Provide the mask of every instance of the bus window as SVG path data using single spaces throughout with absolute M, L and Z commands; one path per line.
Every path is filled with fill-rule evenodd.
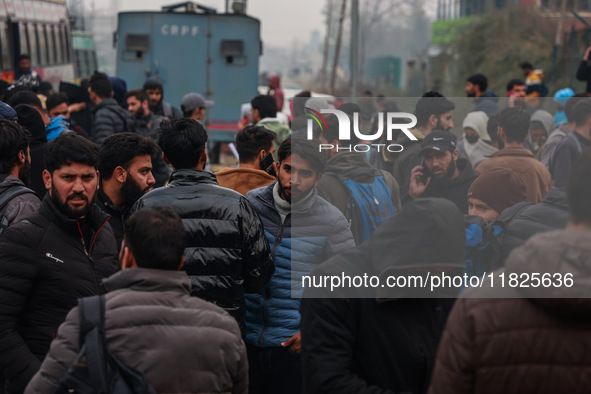
M 27 39 L 26 28 L 24 24 L 23 23 L 19 23 L 18 27 L 19 33 L 19 35 L 20 53 L 16 55 L 18 56 L 22 54 L 30 54 L 28 41 Z
M 56 64 L 60 64 L 64 63 L 63 52 L 63 45 L 61 41 L 61 35 L 59 31 L 59 26 L 55 25 L 53 27 L 54 36 L 55 40 L 56 54 Z
M 37 42 L 37 37 L 34 24 L 30 23 L 27 26 L 29 45 L 30 52 L 28 53 L 31 57 L 31 62 L 32 66 L 39 66 L 41 63 L 39 58 L 39 54 Z
M 50 25 L 46 25 L 46 35 L 47 39 L 48 55 L 48 64 L 52 65 L 57 63 L 56 62 L 56 48 L 54 36 L 53 31 L 53 27 Z
M 11 54 L 11 42 L 9 41 L 8 24 L 4 22 L 0 22 L 0 30 L 1 52 L 0 67 L 4 70 L 9 70 L 14 68 L 13 60 Z
M 44 65 L 48 64 L 48 59 L 47 57 L 48 53 L 46 37 L 45 30 L 45 26 L 41 24 L 36 25 L 37 37 L 39 48 L 40 64 Z

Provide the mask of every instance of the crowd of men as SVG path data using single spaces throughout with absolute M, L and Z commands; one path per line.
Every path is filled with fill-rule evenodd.
M 208 171 L 208 132 L 202 122 L 211 103 L 195 92 L 184 95 L 179 109 L 163 100 L 162 82 L 149 78 L 141 88 L 122 92 L 123 81 L 96 72 L 88 83 L 93 128 L 85 130 L 68 118 L 87 104 L 71 103 L 63 93 L 42 94 L 32 86 L 12 85 L 0 100 L 0 375 L 5 393 L 80 392 L 80 368 L 87 366 L 89 383 L 97 388 L 96 370 L 129 369 L 145 382 L 143 392 L 192 393 L 361 393 L 587 392 L 590 377 L 587 350 L 591 328 L 587 316 L 591 241 L 591 99 L 566 88 L 555 93 L 556 115 L 543 110 L 546 90 L 542 75 L 524 62 L 525 81 L 512 79 L 507 86 L 507 106 L 487 88 L 487 78 L 479 74 L 467 78 L 465 91 L 475 105 L 462 122 L 463 133 L 459 139 L 453 134 L 455 102 L 433 91 L 418 99 L 413 114 L 418 122 L 408 133 L 398 130 L 382 141 L 403 147 L 402 151 L 357 152 L 342 147 L 365 142 L 357 132 L 345 141 L 336 116 L 328 114 L 308 131 L 305 109 L 339 108 L 352 122 L 365 115 L 374 128 L 379 111 L 397 112 L 395 103 L 380 97 L 370 109 L 354 103 L 329 103 L 302 91 L 303 106 L 294 104 L 291 120 L 281 115 L 284 99 L 278 78 L 272 78 L 269 94 L 255 96 L 235 138 L 239 166 L 214 173 Z M 431 297 L 372 286 L 350 287 L 304 286 L 304 277 L 373 276 L 385 283 L 390 276 L 443 273 L 481 277 L 485 274 L 573 274 L 575 286 L 464 286 Z M 109 355 L 109 369 L 96 363 Z M 98 358 L 94 340 L 104 344 Z

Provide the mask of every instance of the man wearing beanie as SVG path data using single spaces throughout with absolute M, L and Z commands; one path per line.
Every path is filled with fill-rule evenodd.
M 495 220 L 500 214 L 504 210 L 516 204 L 527 200 L 527 195 L 525 182 L 517 173 L 509 169 L 501 168 L 495 168 L 481 175 L 472 183 L 467 196 L 469 209 L 468 214 L 481 217 L 487 222 Z
M 150 111 L 156 115 L 171 120 L 179 119 L 183 117 L 181 111 L 167 102 L 163 102 L 163 86 L 161 82 L 154 78 L 148 78 L 144 84 L 143 88 L 149 96 L 150 102 Z
M 467 158 L 470 162 L 473 168 L 499 150 L 492 145 L 490 136 L 487 131 L 488 115 L 482 111 L 468 113 L 463 123 L 464 135 L 458 142 L 459 158 Z

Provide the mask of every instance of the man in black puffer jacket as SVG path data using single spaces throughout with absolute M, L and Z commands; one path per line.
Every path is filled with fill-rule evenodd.
M 0 240 L 0 370 L 6 379 L 6 393 L 21 393 L 39 368 L 59 327 L 70 309 L 76 306 L 78 298 L 100 294 L 99 281 L 117 271 L 117 250 L 113 233 L 108 223 L 109 216 L 102 213 L 99 208 L 93 205 L 98 183 L 98 147 L 77 134 L 67 133 L 47 144 L 45 152 L 46 169 L 42 175 L 48 191 L 39 210 L 20 222 L 7 229 Z
M 528 202 L 519 203 L 503 211 L 498 220 L 504 223 L 505 230 L 501 236 L 501 262 L 504 262 L 512 250 L 522 245 L 533 235 L 542 232 L 564 229 L 568 221 L 569 213 L 566 192 L 565 188 L 561 188 L 553 187 L 547 194 L 542 202 L 535 204 Z
M 111 82 L 105 74 L 99 73 L 95 73 L 90 80 L 89 93 L 91 101 L 96 105 L 91 111 L 93 115 L 92 131 L 90 136 L 92 141 L 100 145 L 105 138 L 115 133 L 133 131 L 131 114 L 120 106 L 118 102 L 112 97 L 113 94 Z
M 207 159 L 206 152 L 207 133 L 200 123 L 191 119 L 179 119 L 171 122 L 163 121 L 159 133 L 159 144 L 163 152 L 165 163 L 173 165 L 174 171 L 167 186 L 152 191 L 143 196 L 134 206 L 132 213 L 144 206 L 159 205 L 169 206 L 179 214 L 187 232 L 184 269 L 190 277 L 192 285 L 191 294 L 212 302 L 228 311 L 238 322 L 244 331 L 245 304 L 244 293 L 260 291 L 273 274 L 274 268 L 268 244 L 260 218 L 246 198 L 233 190 L 220 187 L 214 174 L 203 170 Z

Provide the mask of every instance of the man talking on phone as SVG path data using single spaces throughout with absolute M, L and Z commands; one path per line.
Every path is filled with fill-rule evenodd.
M 422 141 L 420 154 L 423 158 L 422 165 L 417 166 L 412 169 L 408 195 L 412 199 L 423 197 L 436 197 L 448 199 L 454 203 L 463 214 L 468 213 L 468 205 L 466 196 L 471 185 L 477 176 L 467 159 L 458 159 L 458 151 L 456 147 L 456 137 L 451 133 L 441 130 L 434 130 Z
M 261 126 L 248 126 L 236 135 L 235 141 L 236 147 L 239 157 L 239 168 L 226 168 L 216 173 L 217 180 L 220 186 L 232 189 L 243 195 L 256 188 L 267 186 L 276 180 L 276 176 L 273 164 L 275 147 L 274 142 L 277 136 L 276 133 Z

